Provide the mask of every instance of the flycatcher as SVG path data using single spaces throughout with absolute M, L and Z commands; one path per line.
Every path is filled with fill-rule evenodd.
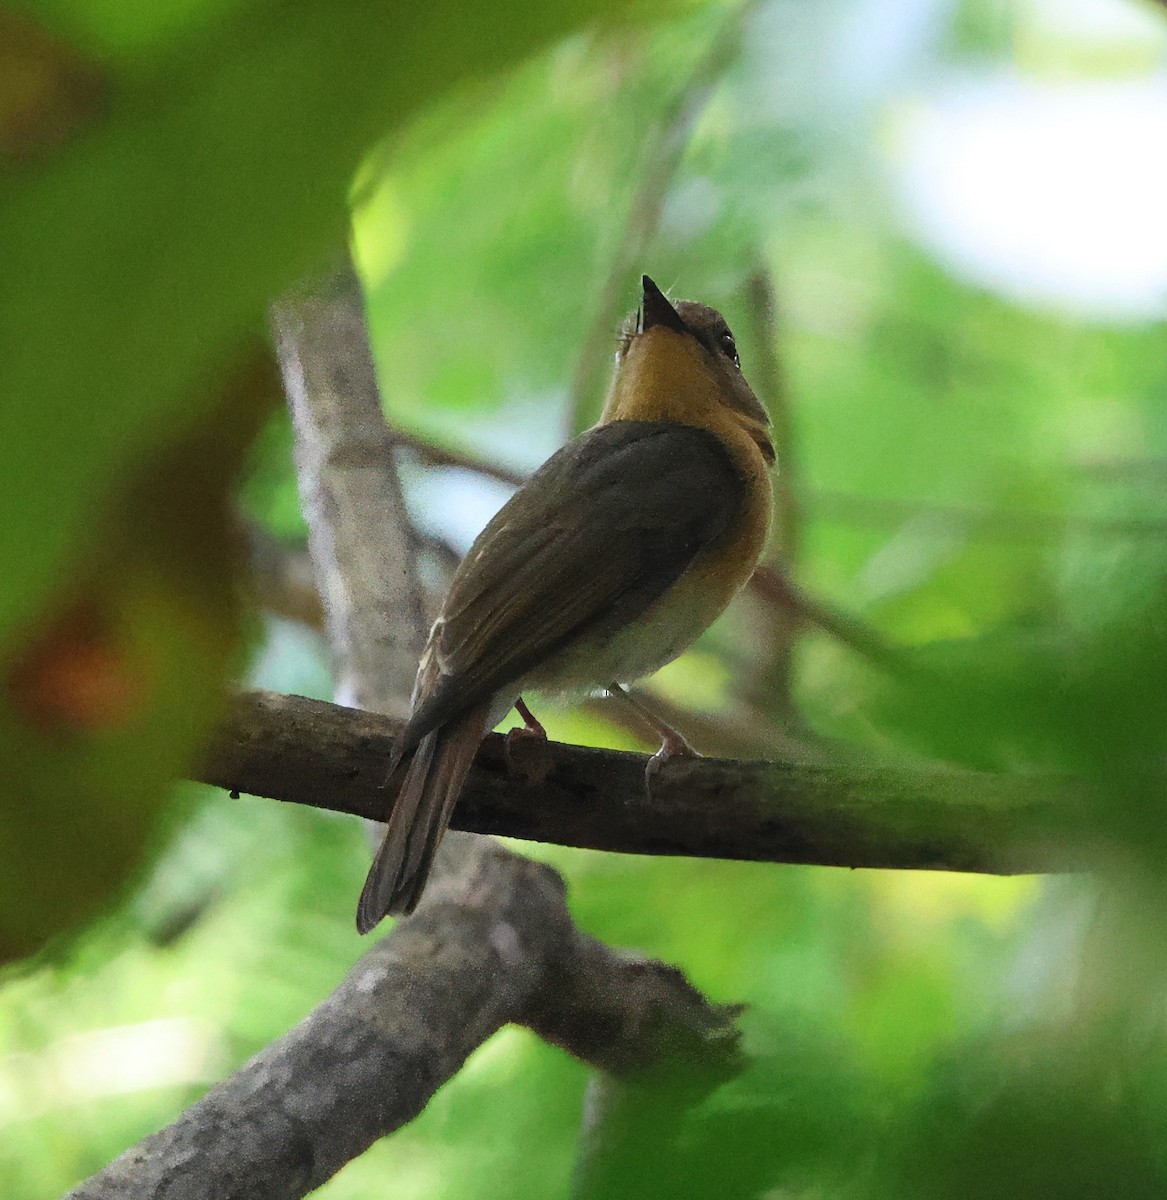
M 741 373 L 734 337 L 719 312 L 695 301 L 670 302 L 647 275 L 642 278 L 642 304 L 622 329 L 610 391 L 599 424 L 562 447 L 518 490 L 483 530 L 458 568 L 421 657 L 408 718 L 393 759 L 415 752 L 358 903 L 357 928 L 366 933 L 386 915 L 413 912 L 481 739 L 529 689 L 564 696 L 611 690 L 650 674 L 682 653 L 717 617 L 752 574 L 766 541 L 773 504 L 769 471 L 775 460 L 768 415 Z M 667 736 L 654 766 L 684 744 Z

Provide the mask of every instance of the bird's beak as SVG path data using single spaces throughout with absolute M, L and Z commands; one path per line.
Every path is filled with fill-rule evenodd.
M 661 325 L 683 334 L 688 332 L 686 326 L 676 310 L 650 277 L 642 275 L 642 301 L 638 332 L 645 333 L 655 326 Z

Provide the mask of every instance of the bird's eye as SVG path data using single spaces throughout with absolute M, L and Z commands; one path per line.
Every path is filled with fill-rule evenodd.
M 720 351 L 733 362 L 735 366 L 740 366 L 735 340 L 731 332 L 727 329 L 720 334 L 718 338 L 718 344 Z

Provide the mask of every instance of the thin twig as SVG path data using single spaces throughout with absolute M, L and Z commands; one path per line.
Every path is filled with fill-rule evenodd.
M 813 597 L 796 585 L 781 568 L 770 565 L 762 565 L 756 569 L 747 586 L 775 607 L 784 611 L 797 621 L 819 628 L 853 651 L 886 669 L 900 671 L 906 669 L 901 651 L 863 620 Z
M 802 540 L 801 480 L 790 391 L 779 352 L 775 291 L 769 268 L 760 265 L 747 280 L 747 313 L 754 358 L 750 364 L 750 377 L 771 415 L 777 464 L 774 480 L 774 530 L 771 552 L 788 578 L 796 572 Z M 793 590 L 781 605 L 771 605 L 769 622 L 760 622 L 755 640 L 759 651 L 751 656 L 750 668 L 739 681 L 739 691 L 747 704 L 773 714 L 782 726 L 798 724 L 799 718 L 793 696 L 796 646 L 805 625 L 804 612 L 795 604 Z M 762 589 L 754 588 L 756 594 L 766 594 Z
M 951 537 L 956 536 L 1003 541 L 1046 541 L 1071 534 L 1095 537 L 1163 539 L 1167 534 L 1167 521 L 1155 518 L 1111 518 L 1079 513 L 1046 513 L 1034 511 L 982 509 L 889 497 L 880 497 L 826 490 L 811 492 L 818 520 L 882 529 L 900 527 L 910 523 L 917 536 Z
M 913 522 L 920 535 L 950 536 L 954 534 L 1006 540 L 1047 539 L 1071 533 L 1099 536 L 1162 538 L 1167 535 L 1167 521 L 1155 518 L 1114 518 L 1015 510 L 1010 511 L 935 504 L 913 499 L 874 496 L 804 487 L 806 505 L 813 507 L 817 519 L 885 529 Z M 393 431 L 393 440 L 406 446 L 428 465 L 459 467 L 514 486 L 521 485 L 527 475 L 479 456 L 434 445 L 416 435 Z
M 465 469 L 516 487 L 521 485 L 527 477 L 526 473 L 507 467 L 473 454 L 444 447 L 437 447 L 422 437 L 394 426 L 389 432 L 393 442 L 410 450 L 426 465 Z
M 799 561 L 802 538 L 802 510 L 800 502 L 802 487 L 800 456 L 796 440 L 792 395 L 781 355 L 777 303 L 772 275 L 768 267 L 761 265 L 748 278 L 746 311 L 753 357 L 749 365 L 749 377 L 771 416 L 773 437 L 778 466 L 775 476 L 775 526 L 773 549 L 790 570 Z
M 729 12 L 707 48 L 661 113 L 646 143 L 642 165 L 637 173 L 638 183 L 619 242 L 611 254 L 609 271 L 600 288 L 591 324 L 582 344 L 568 404 L 569 436 L 587 427 L 596 414 L 619 320 L 624 311 L 629 277 L 640 270 L 646 249 L 658 227 L 671 182 L 687 149 L 692 131 L 724 73 L 737 57 L 744 20 L 756 6 L 755 0 L 748 0 Z
M 249 583 L 254 602 L 263 610 L 299 623 L 319 632 L 323 631 L 325 622 L 324 608 L 316 586 L 310 558 L 303 544 L 296 546 L 280 540 L 252 522 L 245 526 L 248 553 Z

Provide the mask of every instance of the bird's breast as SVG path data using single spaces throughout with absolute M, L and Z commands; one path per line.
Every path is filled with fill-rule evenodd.
M 554 654 L 524 677 L 524 686 L 553 695 L 569 696 L 600 689 L 612 682 L 627 683 L 651 674 L 680 655 L 715 621 L 752 574 L 765 545 L 770 519 L 772 496 L 768 473 L 755 451 L 760 470 L 750 481 L 739 516 L 721 536 L 707 546 L 669 589 L 636 618 L 620 629 L 589 633 Z

